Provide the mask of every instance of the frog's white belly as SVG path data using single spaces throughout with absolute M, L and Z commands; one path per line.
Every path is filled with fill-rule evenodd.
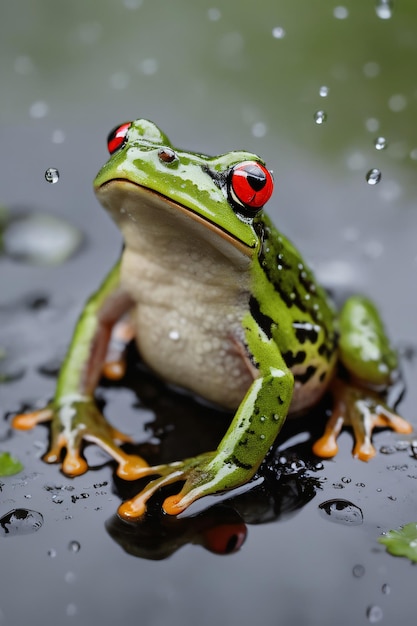
M 248 293 L 245 289 L 242 273 L 230 274 L 230 264 L 226 279 L 219 278 L 222 274 L 218 259 L 209 260 L 207 256 L 199 254 L 197 250 L 184 256 L 170 257 L 170 268 L 160 258 L 156 260 L 126 249 L 123 257 L 122 270 L 122 282 L 137 303 L 134 313 L 137 345 L 144 362 L 166 381 L 184 387 L 221 406 L 231 409 L 237 408 L 254 378 L 254 370 L 245 357 L 242 349 L 243 341 L 242 318 L 247 310 Z M 199 268 L 195 276 L 183 268 L 184 261 Z M 202 264 L 207 265 L 203 271 Z

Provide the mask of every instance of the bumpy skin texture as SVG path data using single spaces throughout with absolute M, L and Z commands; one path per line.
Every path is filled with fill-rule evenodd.
M 118 462 L 118 475 L 127 480 L 154 477 L 136 497 L 120 506 L 119 514 L 128 520 L 145 514 L 148 499 L 160 488 L 179 481 L 184 483 L 179 493 L 164 500 L 165 513 L 176 515 L 202 496 L 232 489 L 249 481 L 272 446 L 287 415 L 304 411 L 316 403 L 328 388 L 334 394 L 334 410 L 322 438 L 313 447 L 317 454 L 330 457 L 337 452 L 336 437 L 344 424 L 352 425 L 356 440 L 354 454 L 365 461 L 375 453 L 370 439 L 374 426 L 388 426 L 400 432 L 410 432 L 411 426 L 388 408 L 374 389 L 375 384 L 386 387 L 397 364 L 375 307 L 363 297 L 348 299 L 338 319 L 331 304 L 294 246 L 274 227 L 262 209 L 273 189 L 272 177 L 259 157 L 243 151 L 212 157 L 174 149 L 166 136 L 151 121 L 139 120 L 116 129 L 109 136 L 110 159 L 95 178 L 95 192 L 122 232 L 125 243 L 123 255 L 96 293 L 90 298 L 79 321 L 58 381 L 55 395 L 48 408 L 14 418 L 15 428 L 29 428 L 41 421 L 52 420 L 51 443 L 44 460 L 58 462 L 64 452 L 63 471 L 78 476 L 88 468 L 80 450 L 84 439 L 100 445 Z M 103 371 L 113 379 L 123 375 L 123 340 L 134 336 L 143 361 L 165 380 L 180 385 L 234 411 L 234 416 L 217 450 L 166 465 L 149 467 L 143 458 L 126 454 L 117 444 L 131 439 L 110 426 L 95 405 L 94 390 Z M 339 376 L 338 358 L 343 367 L 343 376 Z M 109 343 L 113 330 L 118 339 Z

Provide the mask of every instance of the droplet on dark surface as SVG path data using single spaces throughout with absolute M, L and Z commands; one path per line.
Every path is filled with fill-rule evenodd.
M 38 512 L 28 509 L 18 508 L 10 511 L 0 518 L 0 534 L 7 536 L 30 534 L 40 529 L 43 524 L 43 516 Z
M 337 523 L 341 523 L 347 525 L 358 525 L 363 523 L 363 514 L 361 509 L 350 501 L 339 499 L 331 499 L 333 500 L 328 500 L 320 504 L 319 507 L 322 516 L 331 521 Z

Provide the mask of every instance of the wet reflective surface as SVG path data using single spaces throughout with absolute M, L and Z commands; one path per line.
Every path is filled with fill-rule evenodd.
M 261 154 L 275 173 L 276 191 L 268 209 L 280 229 L 290 236 L 338 298 L 351 291 L 363 291 L 376 300 L 392 337 L 401 350 L 407 392 L 398 409 L 417 427 L 416 303 L 417 235 L 416 177 L 417 149 L 415 64 L 417 55 L 417 12 L 412 2 L 351 4 L 263 2 L 247 5 L 128 0 L 90 4 L 76 0 L 57 9 L 55 2 L 18 0 L 4 10 L 0 27 L 1 77 L 0 135 L 3 152 L 1 176 L 0 225 L 18 216 L 45 213 L 68 223 L 84 236 L 84 242 L 64 263 L 40 265 L 20 255 L 0 256 L 0 347 L 6 354 L 0 361 L 0 450 L 9 452 L 25 465 L 21 473 L 0 478 L 0 625 L 75 623 L 79 625 L 143 622 L 150 625 L 195 623 L 332 625 L 409 623 L 417 608 L 414 567 L 405 559 L 391 557 L 377 540 L 382 532 L 416 520 L 417 445 L 386 430 L 374 438 L 379 455 L 367 465 L 351 458 L 352 434 L 343 432 L 337 459 L 321 463 L 311 455 L 311 440 L 320 435 L 326 408 L 284 427 L 277 449 L 250 486 L 230 498 L 213 498 L 212 508 L 175 520 L 160 516 L 157 497 L 144 524 L 133 526 L 114 517 L 118 504 L 136 488 L 117 479 L 105 454 L 90 446 L 84 450 L 94 469 L 73 481 L 40 460 L 47 444 L 48 428 L 40 426 L 30 433 L 10 431 L 11 413 L 43 405 L 53 393 L 56 372 L 83 302 L 117 257 L 122 240 L 92 195 L 92 180 L 106 158 L 105 144 L 108 131 L 120 122 L 141 116 L 153 119 L 179 145 L 209 153 L 245 148 Z M 138 364 L 133 350 L 127 378 L 119 385 L 102 384 L 98 395 L 111 422 L 133 435 L 138 449 L 153 463 L 197 453 L 214 446 L 227 426 L 228 416 L 169 389 Z M 381 171 L 378 183 L 367 184 L 368 171 Z

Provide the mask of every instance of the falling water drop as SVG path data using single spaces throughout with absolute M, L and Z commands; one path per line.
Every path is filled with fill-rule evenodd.
M 376 168 L 373 168 L 367 172 L 366 176 L 366 180 L 368 184 L 373 186 L 379 183 L 381 179 L 382 175 L 380 170 Z
M 387 142 L 385 138 L 381 136 L 379 137 L 377 137 L 374 141 L 374 145 L 377 150 L 384 150 L 387 146 Z
M 45 172 L 45 180 L 49 183 L 54 184 L 58 182 L 59 178 L 59 173 L 58 169 L 51 167 L 52 168 L 48 168 Z
M 314 115 L 314 119 L 317 125 L 320 125 L 327 121 L 327 114 L 322 110 L 318 110 Z

